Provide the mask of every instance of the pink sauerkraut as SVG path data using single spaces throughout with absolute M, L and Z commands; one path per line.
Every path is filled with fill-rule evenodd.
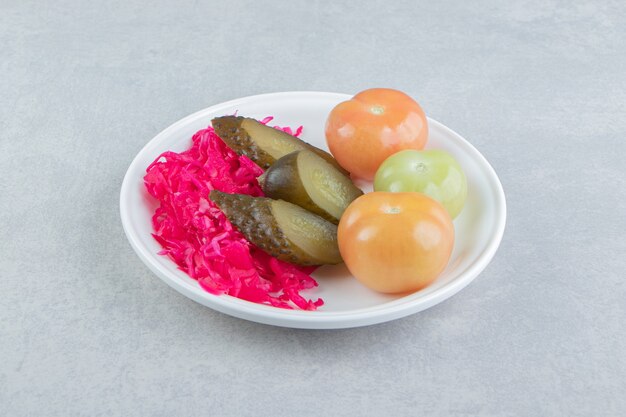
M 209 191 L 215 189 L 223 192 L 263 196 L 262 191 L 256 179 L 263 171 L 247 157 L 236 155 L 215 133 L 212 127 L 198 131 L 193 137 L 191 147 L 182 153 L 164 152 L 148 167 L 144 182 L 149 194 L 160 202 L 152 218 L 154 237 L 163 248 L 158 254 L 169 256 L 186 274 L 198 281 L 202 288 L 213 294 L 227 294 L 241 299 L 288 309 L 296 307 L 305 310 L 314 310 L 323 304 L 323 300 L 312 301 L 304 298 L 299 292 L 318 286 L 317 282 L 309 275 L 315 268 L 295 266 L 272 257 L 248 242 L 240 232 L 234 228 L 225 216 L 208 198 Z M 294 132 L 284 127 L 287 132 L 297 135 L 301 132 L 301 127 Z M 272 119 L 267 117 L 263 122 L 267 123 Z

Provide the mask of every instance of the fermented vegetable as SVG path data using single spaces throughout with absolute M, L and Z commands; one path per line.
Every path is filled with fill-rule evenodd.
M 210 199 L 221 209 L 232 224 L 243 233 L 247 240 L 274 257 L 284 261 L 299 265 L 311 265 L 336 264 L 342 262 L 337 243 L 337 226 L 310 212 L 298 206 L 285 201 L 239 194 L 229 194 L 214 190 L 210 194 Z
M 267 169 L 278 159 L 292 152 L 305 149 L 314 152 L 332 164 L 343 170 L 330 154 L 305 142 L 300 139 L 285 132 L 266 125 L 255 119 L 238 116 L 222 116 L 212 120 L 212 124 L 216 132 L 228 146 L 240 155 L 245 155 L 262 168 Z
M 307 150 L 302 150 L 286 155 L 274 163 L 266 172 L 260 182 L 265 195 L 271 198 L 284 200 L 304 208 L 336 224 L 348 205 L 355 199 L 364 193 L 353 184 L 351 180 L 335 167 L 316 154 Z

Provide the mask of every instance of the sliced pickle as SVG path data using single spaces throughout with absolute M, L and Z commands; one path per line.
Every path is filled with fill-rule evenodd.
M 305 142 L 298 138 L 280 130 L 265 125 L 255 119 L 238 116 L 223 116 L 212 119 L 212 124 L 216 132 L 228 146 L 240 155 L 245 155 L 262 168 L 267 169 L 278 159 L 292 152 L 305 149 L 316 153 L 343 172 L 347 173 L 330 154 Z
M 275 199 L 281 199 L 297 205 L 310 211 L 336 224 L 349 204 L 364 193 L 350 181 L 350 179 L 328 162 L 310 151 L 302 150 L 284 156 L 275 162 L 263 175 L 259 180 L 266 196 Z
M 300 265 L 311 265 L 334 264 L 342 262 L 337 243 L 337 226 L 310 212 L 300 207 L 285 201 L 239 194 L 229 194 L 214 190 L 210 194 L 210 198 L 221 209 L 232 224 L 252 243 L 272 256 L 287 262 Z

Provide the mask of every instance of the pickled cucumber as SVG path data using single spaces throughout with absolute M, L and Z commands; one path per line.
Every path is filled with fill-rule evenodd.
M 297 205 L 310 211 L 336 224 L 349 204 L 363 193 L 348 177 L 344 175 L 332 165 L 317 155 L 307 150 L 302 150 L 291 153 L 279 159 L 267 170 L 259 181 L 266 196 L 275 199 L 281 199 Z
M 240 155 L 245 155 L 262 168 L 267 169 L 277 160 L 283 156 L 295 151 L 306 149 L 314 152 L 338 168 L 342 172 L 347 173 L 330 154 L 305 142 L 300 139 L 285 132 L 265 125 L 254 119 L 237 116 L 222 116 L 212 120 L 213 127 L 220 138 L 232 149 Z
M 310 212 L 298 206 L 285 201 L 239 194 L 229 194 L 214 190 L 210 194 L 210 199 L 221 209 L 232 224 L 243 233 L 247 240 L 274 257 L 287 262 L 300 265 L 311 265 L 334 264 L 342 262 L 337 243 L 337 226 Z

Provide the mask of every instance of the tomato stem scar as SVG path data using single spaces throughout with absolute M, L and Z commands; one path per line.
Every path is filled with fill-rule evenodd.
M 384 113 L 384 108 L 385 107 L 376 105 L 377 106 L 372 106 L 370 109 L 371 113 L 375 114 L 376 115 L 380 115 Z

